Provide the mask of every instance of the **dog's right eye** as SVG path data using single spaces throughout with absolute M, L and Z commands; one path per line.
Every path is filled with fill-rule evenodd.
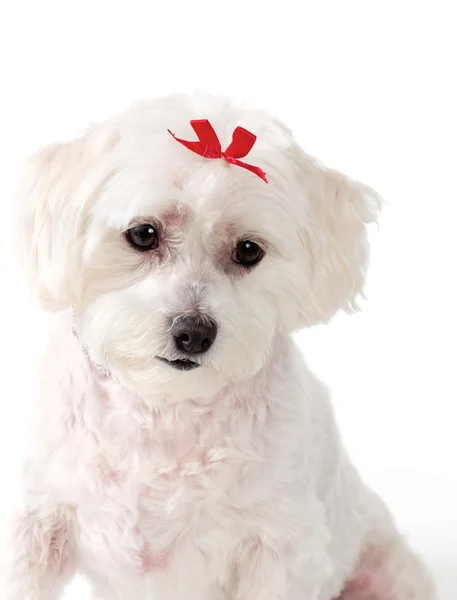
M 159 244 L 159 238 L 157 230 L 150 224 L 142 224 L 131 228 L 126 231 L 125 235 L 129 243 L 136 249 L 142 251 L 152 250 L 157 248 Z

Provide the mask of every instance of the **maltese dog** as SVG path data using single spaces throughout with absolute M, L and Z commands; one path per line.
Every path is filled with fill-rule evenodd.
M 58 600 L 76 572 L 88 579 L 94 600 L 430 600 L 436 596 L 425 567 L 400 535 L 382 501 L 364 485 L 343 449 L 326 389 L 307 368 L 290 335 L 297 329 L 328 322 L 337 311 L 353 311 L 362 292 L 368 257 L 367 226 L 376 220 L 381 201 L 370 188 L 326 167 L 302 151 L 289 130 L 264 112 L 202 94 L 143 102 L 69 142 L 52 145 L 36 153 L 25 165 L 16 220 L 23 244 L 19 251 L 34 296 L 43 309 L 59 313 L 40 373 L 38 412 L 24 474 L 24 493 L 12 527 L 7 600 Z

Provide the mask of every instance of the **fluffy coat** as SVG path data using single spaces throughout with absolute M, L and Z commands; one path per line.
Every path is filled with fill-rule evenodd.
M 353 311 L 362 291 L 368 256 L 366 226 L 376 220 L 380 200 L 371 189 L 323 166 L 300 149 L 288 129 L 263 112 L 203 94 L 144 102 L 104 123 L 92 127 L 83 137 L 39 151 L 26 165 L 17 221 L 29 243 L 20 249 L 34 295 L 43 308 L 60 313 L 41 370 L 35 435 L 25 473 L 24 503 L 15 520 L 7 600 L 57 600 L 76 570 L 87 576 L 97 600 L 434 600 L 433 585 L 424 567 L 403 540 L 381 500 L 363 484 L 342 447 L 325 387 L 307 369 L 289 334 L 296 329 L 327 321 L 339 310 Z M 240 167 L 196 156 L 168 135 L 168 128 L 186 139 L 193 139 L 189 119 L 208 117 L 226 148 L 235 127 L 241 125 L 259 136 L 248 160 L 266 171 L 269 184 Z M 156 358 L 181 359 L 170 334 L 170 325 L 178 315 L 201 315 L 217 321 L 218 335 L 210 350 L 198 358 L 197 369 L 179 372 Z M 137 223 L 153 223 L 161 242 L 154 252 L 138 252 L 127 243 L 124 232 Z M 238 240 L 254 240 L 266 252 L 262 261 L 250 270 L 231 260 Z

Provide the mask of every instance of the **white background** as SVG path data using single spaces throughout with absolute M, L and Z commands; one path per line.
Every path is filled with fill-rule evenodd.
M 0 94 L 0 199 L 4 216 L 1 237 L 1 346 L 0 451 L 2 490 L 0 497 L 0 526 L 4 528 L 11 502 L 9 490 L 17 478 L 19 454 L 24 441 L 24 427 L 33 397 L 35 360 L 44 338 L 45 321 L 29 305 L 24 285 L 8 254 L 8 236 L 22 236 L 22 231 L 11 231 L 8 222 L 16 167 L 21 159 L 43 144 L 81 132 L 88 122 L 105 117 L 140 98 L 196 88 L 222 93 L 263 106 L 292 126 L 304 148 L 328 164 L 374 186 L 388 201 L 379 232 L 373 232 L 373 257 L 364 312 L 352 317 L 339 317 L 329 326 L 302 332 L 299 338 L 312 368 L 333 388 L 335 409 L 350 454 L 368 482 L 387 499 L 400 525 L 437 575 L 441 600 L 455 600 L 457 587 L 457 386 L 455 380 L 457 325 L 456 261 L 457 167 L 456 21 L 453 1 L 280 1 L 256 0 L 87 2 L 9 1 L 0 8 L 0 55 L 3 90 Z M 84 586 L 78 583 L 68 591 L 68 598 L 85 600 Z

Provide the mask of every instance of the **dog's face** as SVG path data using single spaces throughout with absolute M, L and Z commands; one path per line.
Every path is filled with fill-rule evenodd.
M 74 306 L 77 328 L 94 361 L 105 364 L 123 384 L 143 396 L 162 396 L 174 400 L 187 397 L 212 395 L 228 383 L 254 375 L 265 363 L 276 336 L 313 323 L 326 321 L 339 309 L 350 310 L 361 290 L 368 252 L 365 225 L 376 217 L 377 198 L 369 189 L 323 167 L 301 151 L 285 128 L 261 112 L 236 108 L 213 98 L 178 97 L 140 105 L 72 142 L 47 148 L 33 157 L 27 165 L 17 225 L 26 230 L 30 245 L 22 250 L 34 290 L 42 305 L 54 311 Z M 209 118 L 225 148 L 236 126 L 243 125 L 259 137 L 248 159 L 266 172 L 269 183 L 242 168 L 219 159 L 205 159 L 184 148 L 167 133 L 168 127 L 187 140 L 195 137 L 188 122 L 194 118 Z

